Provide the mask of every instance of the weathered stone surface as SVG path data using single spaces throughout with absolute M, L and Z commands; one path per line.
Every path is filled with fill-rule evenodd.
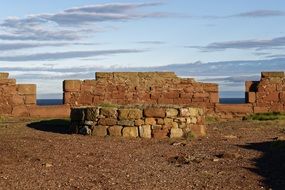
M 140 119 L 142 118 L 142 110 L 138 109 L 120 109 L 119 112 L 119 117 L 121 120 L 125 120 Z
M 112 126 L 117 125 L 117 119 L 111 118 L 100 118 L 98 122 L 99 125 L 108 126 Z M 120 125 L 119 122 L 118 124 Z
M 54 105 L 52 106 L 28 106 L 28 110 L 29 110 L 30 117 L 41 118 L 66 118 L 69 114 L 70 116 L 70 107 L 65 105 Z
M 149 125 L 143 125 L 139 127 L 139 133 L 140 137 L 145 138 L 151 138 L 151 126 Z
M 97 108 L 91 107 L 93 108 L 89 107 L 91 108 L 85 108 L 85 120 L 92 121 L 97 121 L 99 114 L 99 109 Z
M 136 126 L 140 126 L 145 124 L 145 121 L 141 119 L 137 119 L 136 121 L 135 119 L 135 124 Z
M 122 131 L 123 127 L 121 126 L 112 126 L 108 128 L 109 135 L 113 137 L 121 137 L 122 135 Z
M 160 125 L 164 125 L 165 123 L 164 124 L 164 119 L 162 118 L 157 118 L 156 121 L 157 124 Z
M 81 85 L 81 81 L 79 80 L 64 80 L 63 85 L 64 92 L 75 92 L 80 91 Z
M 167 129 L 160 128 L 162 129 L 160 129 L 156 128 L 158 129 L 154 129 L 153 128 L 152 133 L 153 138 L 158 139 L 163 139 L 168 138 L 168 137 L 169 130 Z
M 145 124 L 148 125 L 155 125 L 156 123 L 156 119 L 154 118 L 146 118 L 145 120 Z
M 214 111 L 219 112 L 224 112 L 241 113 L 253 113 L 253 110 L 252 105 L 248 104 L 217 104 L 216 106 L 216 110 Z
M 35 94 L 33 95 L 26 95 L 25 98 L 25 104 L 36 104 L 36 95 Z
M 0 75 L 0 79 L 7 79 L 9 77 L 9 73 L 7 73 L 1 72 Z
M 114 108 L 104 107 L 100 109 L 100 114 L 108 118 L 116 118 L 118 117 L 117 108 Z
M 24 117 L 25 116 L 29 116 L 29 112 L 26 106 L 24 105 L 19 105 L 21 106 L 17 106 L 13 107 L 12 114 L 14 116 Z
M 139 136 L 138 131 L 138 127 L 124 127 L 123 130 L 123 137 L 134 138 Z
M 166 125 L 170 125 L 171 126 L 173 122 L 173 119 L 169 118 L 164 118 L 164 124 Z
M 135 124 L 135 122 L 134 121 L 126 120 L 120 120 L 119 122 L 118 120 L 118 125 L 127 126 L 134 126 Z
M 283 72 L 262 72 L 261 74 L 262 78 L 264 78 L 277 77 L 284 78 L 285 77 L 285 73 Z
M 107 128 L 109 127 L 105 126 L 98 126 L 94 127 L 92 134 L 94 136 L 99 137 L 103 137 L 107 136 Z
M 170 138 L 182 138 L 184 134 L 182 129 L 178 128 L 172 128 L 170 131 Z
M 172 108 L 168 108 L 167 110 L 166 108 L 166 117 L 171 117 L 169 118 L 177 117 L 178 113 L 179 113 L 177 109 Z
M 164 118 L 166 116 L 166 112 L 165 108 L 145 108 L 144 111 L 144 116 L 147 117 L 160 118 Z
M 36 93 L 36 85 L 34 84 L 18 84 L 17 86 L 17 90 L 20 95 L 35 95 Z

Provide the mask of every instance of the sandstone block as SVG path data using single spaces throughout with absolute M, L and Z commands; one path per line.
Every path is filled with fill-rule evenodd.
M 279 93 L 277 92 L 272 92 L 265 97 L 264 98 L 265 101 L 269 101 L 278 102 L 279 100 Z
M 1 79 L 0 81 L 0 85 L 15 85 L 16 84 L 16 80 L 14 79 Z
M 97 121 L 99 114 L 99 109 L 94 107 L 90 108 L 85 108 L 85 120 L 92 121 Z
M 80 91 L 81 85 L 81 81 L 79 80 L 64 80 L 63 83 L 63 88 L 64 92 L 75 92 Z
M 109 127 L 105 126 L 98 126 L 94 127 L 92 134 L 94 136 L 99 137 L 103 137 L 107 136 L 107 128 Z
M 99 125 L 108 126 L 112 126 L 117 125 L 117 120 L 113 118 L 100 118 L 98 122 Z
M 183 117 L 187 117 L 191 116 L 194 117 L 199 115 L 199 109 L 197 108 L 181 108 L 180 111 L 180 116 Z
M 124 127 L 123 130 L 123 137 L 134 138 L 138 137 L 138 128 L 136 127 Z
M 204 89 L 204 91 L 211 92 L 218 92 L 218 84 L 210 83 L 203 83 L 202 85 Z
M 156 122 L 155 118 L 146 118 L 145 120 L 145 124 L 148 125 L 155 125 L 156 123 Z
M 119 112 L 119 117 L 121 120 L 125 120 L 140 119 L 142 118 L 142 110 L 138 109 L 120 109 Z
M 135 124 L 136 126 L 140 126 L 145 124 L 144 120 L 140 119 L 136 119 L 138 120 L 135 120 Z
M 9 73 L 7 73 L 1 72 L 0 75 L 0 79 L 7 79 L 9 77 Z
M 164 118 L 164 124 L 167 125 L 172 125 L 173 121 L 173 119 L 171 118 Z
M 151 138 L 151 126 L 149 125 L 143 125 L 139 127 L 139 133 L 140 137 L 145 138 Z
M 144 112 L 145 117 L 162 118 L 164 118 L 166 115 L 166 110 L 163 108 L 146 108 L 145 107 Z
M 24 105 L 19 105 L 21 106 L 17 106 L 13 107 L 12 114 L 14 116 L 21 117 L 25 117 L 29 116 L 29 112 L 26 106 Z
M 253 109 L 251 105 L 249 104 L 234 104 L 236 105 L 232 104 L 217 104 L 216 107 L 215 111 L 218 112 L 224 112 L 241 113 L 252 113 L 253 111 Z
M 11 98 L 11 104 L 14 105 L 20 105 L 24 104 L 24 97 L 22 96 L 17 95 L 13 95 Z
M 36 104 L 36 95 L 26 95 L 25 98 L 25 104 Z
M 18 93 L 21 95 L 35 95 L 36 93 L 36 85 L 34 84 L 18 84 L 17 87 Z
M 262 78 L 279 77 L 281 78 L 285 77 L 285 73 L 283 72 L 262 72 L 261 75 Z
M 117 118 L 118 114 L 117 113 L 117 108 L 114 108 L 104 107 L 100 109 L 100 115 L 102 115 L 108 118 Z
M 170 138 L 182 138 L 184 134 L 182 129 L 178 128 L 172 128 L 170 131 Z
M 219 94 L 217 93 L 210 93 L 210 102 L 213 103 L 218 103 L 219 101 Z
M 164 125 L 164 119 L 162 118 L 157 118 L 156 120 L 158 125 Z
M 256 93 L 254 92 L 246 92 L 246 102 L 249 103 L 254 103 L 256 100 Z
M 120 120 L 116 123 L 118 123 L 118 125 L 127 126 L 134 126 L 135 124 L 135 122 L 131 120 Z
M 44 118 L 66 118 L 71 114 L 70 111 L 70 107 L 65 105 L 59 105 L 57 106 L 30 106 L 28 107 L 29 111 L 31 117 Z
M 173 118 L 171 117 L 176 117 L 178 114 L 179 113 L 177 109 L 172 108 L 168 108 L 167 110 L 166 108 L 166 117 Z
M 96 80 L 103 80 L 101 79 L 105 80 L 108 79 L 112 79 L 113 77 L 114 76 L 112 72 L 96 72 L 95 75 Z
M 158 139 L 163 139 L 168 138 L 168 136 L 169 130 L 167 129 L 162 129 L 164 128 L 160 129 L 154 129 L 152 130 L 152 134 L 153 138 Z
M 112 126 L 108 128 L 109 135 L 113 137 L 121 137 L 122 135 L 122 131 L 123 127 L 121 126 Z

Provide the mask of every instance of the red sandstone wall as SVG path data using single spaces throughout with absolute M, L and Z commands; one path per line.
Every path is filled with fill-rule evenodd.
M 16 80 L 14 79 L 9 79 L 9 74 L 7 73 L 0 73 L 0 114 L 3 115 L 13 115 L 17 116 L 20 115 L 24 115 L 22 116 L 28 115 L 27 106 L 31 106 L 36 104 L 36 85 L 32 84 L 16 84 Z
M 68 105 L 58 106 L 36 106 L 36 84 L 16 84 L 16 79 L 9 79 L 9 73 L 0 73 L 0 115 L 10 116 L 25 117 L 29 117 L 52 118 L 56 118 L 69 117 L 70 113 L 70 108 Z
M 194 79 L 185 79 L 177 77 L 174 72 L 125 72 L 103 73 L 100 72 L 96 74 L 96 80 L 86 80 L 82 81 L 78 80 L 65 80 L 63 84 L 64 94 L 64 103 L 73 106 L 92 105 L 96 105 L 104 103 L 123 104 L 121 105 L 132 104 L 165 104 L 188 105 L 203 107 L 207 107 L 213 110 L 215 103 L 219 102 L 218 85 L 211 83 L 202 83 L 194 81 Z
M 246 101 L 253 106 L 253 112 L 255 113 L 266 112 L 284 112 L 285 110 L 285 73 L 283 72 L 262 72 L 260 81 L 246 81 L 245 85 L 246 87 Z

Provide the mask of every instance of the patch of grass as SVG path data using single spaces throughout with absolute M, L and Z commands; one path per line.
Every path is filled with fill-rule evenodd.
M 270 112 L 268 113 L 259 113 L 248 116 L 244 118 L 244 120 L 248 120 L 263 121 L 281 120 L 285 120 L 285 113 L 277 112 Z

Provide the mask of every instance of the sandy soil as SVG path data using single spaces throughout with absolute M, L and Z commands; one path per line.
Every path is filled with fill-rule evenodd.
M 20 120 L 11 120 L 4 122 L 0 122 L 0 189 L 110 189 L 204 189 L 285 189 L 285 123 L 275 122 L 229 122 L 212 124 L 208 126 L 208 136 L 201 139 L 173 140 L 159 140 L 98 138 L 85 136 L 67 134 L 68 122 L 63 120 L 36 121 Z

